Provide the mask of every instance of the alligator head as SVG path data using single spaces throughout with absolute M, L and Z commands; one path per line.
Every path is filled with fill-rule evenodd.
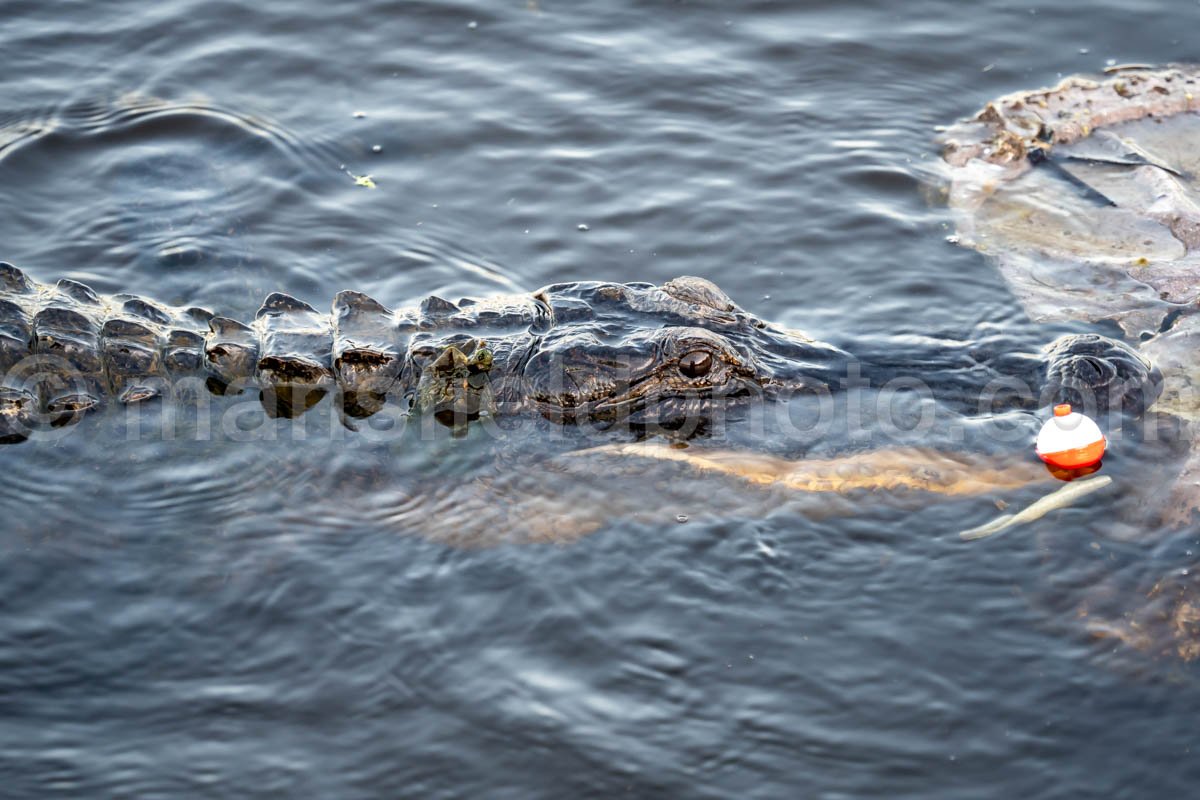
M 699 425 L 752 400 L 828 389 L 850 358 L 844 351 L 759 319 L 736 305 L 717 286 L 702 278 L 680 277 L 659 286 L 643 283 L 574 283 L 549 286 L 534 295 L 549 307 L 554 324 L 531 342 L 516 373 L 524 403 L 552 421 L 616 423 L 673 430 Z

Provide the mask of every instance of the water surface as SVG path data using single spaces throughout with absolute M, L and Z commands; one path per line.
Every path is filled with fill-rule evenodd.
M 990 498 L 952 500 L 913 510 L 867 500 L 836 512 L 742 487 L 615 475 L 611 484 L 548 471 L 536 452 L 507 453 L 480 436 L 463 440 L 319 435 L 263 441 L 127 441 L 120 428 L 97 418 L 59 439 L 0 449 L 0 784 L 14 797 L 1113 797 L 1185 796 L 1196 785 L 1195 721 L 1200 699 L 1195 667 L 1140 657 L 1088 638 L 1073 616 L 1094 585 L 1116 585 L 1118 597 L 1190 562 L 1196 533 L 1145 530 L 1135 487 L 1158 451 L 1116 453 L 1114 492 L 1011 535 L 966 547 L 955 534 L 996 514 Z M 357 288 L 396 308 L 432 293 L 448 297 L 525 290 L 567 279 L 664 281 L 682 273 L 709 277 L 753 312 L 825 339 L 883 350 L 925 336 L 971 342 L 1002 331 L 1013 347 L 1032 349 L 1073 328 L 1032 325 L 981 255 L 947 245 L 948 216 L 925 188 L 937 157 L 933 130 L 1000 94 L 1116 62 L 1194 61 L 1195 2 L 1102 2 L 1087 9 L 1004 2 L 545 2 L 42 3 L 8 0 L 0 24 L 0 256 L 47 282 L 60 277 L 247 317 L 269 291 L 284 290 L 323 309 L 338 289 Z M 458 548 L 424 534 L 460 524 L 534 519 L 553 500 L 600 524 L 568 544 Z M 463 505 L 462 487 L 520 469 L 522 480 L 483 486 Z M 1028 503 L 1036 489 L 1000 499 Z

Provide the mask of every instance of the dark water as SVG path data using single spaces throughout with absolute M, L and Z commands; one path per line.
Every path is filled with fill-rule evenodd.
M 303 441 L 135 441 L 99 418 L 58 439 L 0 450 L 0 795 L 7 797 L 1176 797 L 1195 793 L 1200 676 L 1194 667 L 1091 640 L 1072 616 L 1094 586 L 1116 586 L 1116 614 L 1158 575 L 1188 565 L 1196 534 L 1146 530 L 1132 511 L 1152 456 L 1117 452 L 1114 492 L 1004 537 L 966 547 L 954 534 L 997 513 L 986 496 L 903 509 L 867 498 L 847 515 L 727 484 L 672 485 L 671 474 L 598 477 L 540 467 L 482 441 L 315 435 Z M 966 341 L 998 330 L 1030 349 L 1067 330 L 1030 324 L 982 256 L 946 245 L 947 214 L 922 191 L 936 158 L 934 127 L 974 111 L 989 97 L 1116 61 L 1193 61 L 1200 6 L 1185 0 L 1075 4 L 917 2 L 742 3 L 516 0 L 499 3 L 7 3 L 0 4 L 0 256 L 46 282 L 61 277 L 246 316 L 269 290 L 285 290 L 324 308 L 336 290 L 354 287 L 396 307 L 421 297 L 517 291 L 564 279 L 665 280 L 682 273 L 709 277 L 754 312 L 838 342 L 861 340 L 878 349 L 930 334 Z M 549 508 L 599 530 L 565 544 L 450 548 L 434 531 L 531 525 Z M 1038 496 L 1032 489 L 1003 496 L 1016 504 Z M 378 189 L 356 186 L 351 176 L 370 174 Z

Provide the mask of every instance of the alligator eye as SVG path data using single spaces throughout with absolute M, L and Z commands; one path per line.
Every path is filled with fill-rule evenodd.
M 1112 379 L 1115 375 L 1115 370 L 1110 363 L 1094 356 L 1080 356 L 1076 362 L 1076 366 L 1079 378 L 1093 385 L 1097 385 Z
M 713 365 L 713 359 L 711 354 L 702 350 L 696 350 L 686 354 L 679 360 L 679 370 L 687 378 L 701 378 L 709 373 Z

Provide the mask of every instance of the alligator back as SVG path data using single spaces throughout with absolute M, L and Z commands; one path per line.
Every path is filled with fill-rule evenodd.
M 0 262 L 0 442 L 20 441 L 41 426 L 63 426 L 107 402 L 130 404 L 171 395 L 182 379 L 201 377 L 211 393 L 224 394 L 259 389 L 266 412 L 272 416 L 297 417 L 331 391 L 338 392 L 345 415 L 362 418 L 380 410 L 390 393 L 411 394 L 415 390 L 420 368 L 442 356 L 448 347 L 470 355 L 483 332 L 495 340 L 492 349 L 510 349 L 551 314 L 545 303 L 528 294 L 460 306 L 435 297 L 426 299 L 418 308 L 393 311 L 361 292 L 343 291 L 334 298 L 328 314 L 286 294 L 268 295 L 252 321 L 243 322 L 197 307 L 171 307 L 128 294 L 101 295 L 81 283 L 65 279 L 52 286 L 38 283 L 11 264 Z

